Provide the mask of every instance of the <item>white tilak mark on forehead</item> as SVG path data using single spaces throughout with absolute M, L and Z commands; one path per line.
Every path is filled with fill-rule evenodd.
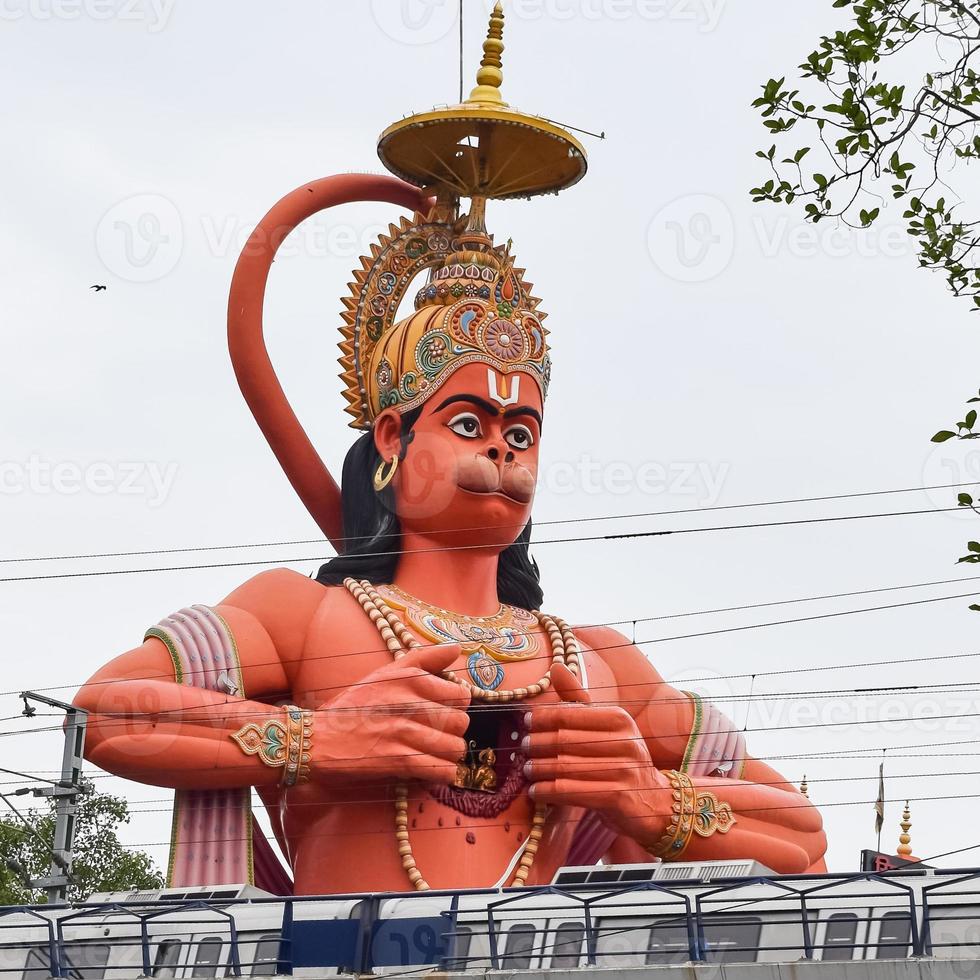
M 497 376 L 493 369 L 488 368 L 487 372 L 488 394 L 489 398 L 504 407 L 514 404 L 518 401 L 519 395 L 520 376 L 515 374 L 511 378 L 511 383 L 510 396 L 508 397 L 500 393 L 498 386 Z M 503 377 L 504 390 L 506 393 L 507 376 Z

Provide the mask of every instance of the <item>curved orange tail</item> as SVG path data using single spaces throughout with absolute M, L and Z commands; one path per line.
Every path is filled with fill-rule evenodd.
M 327 469 L 288 402 L 269 357 L 263 335 L 263 305 L 267 281 L 275 254 L 285 237 L 304 220 L 322 210 L 345 203 L 377 201 L 390 203 L 415 211 L 425 211 L 430 203 L 423 191 L 394 177 L 364 174 L 346 174 L 323 178 L 297 188 L 279 201 L 259 222 L 241 253 L 232 278 L 228 310 L 228 336 L 229 350 L 239 386 L 251 411 L 290 482 L 316 523 L 339 552 L 343 550 L 340 488 Z

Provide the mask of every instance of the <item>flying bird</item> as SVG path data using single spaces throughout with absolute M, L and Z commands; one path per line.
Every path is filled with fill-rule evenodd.
M 107 289 L 106 285 L 93 284 L 89 288 L 97 291 L 103 291 Z

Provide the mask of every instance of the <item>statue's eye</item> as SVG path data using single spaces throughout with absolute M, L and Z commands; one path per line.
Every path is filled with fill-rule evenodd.
M 507 443 L 513 448 L 524 450 L 530 448 L 534 443 L 534 436 L 528 427 L 520 424 L 509 427 L 504 433 L 504 437 Z
M 476 439 L 482 434 L 479 420 L 473 413 L 465 412 L 456 416 L 447 424 L 450 429 L 457 434 L 465 438 Z

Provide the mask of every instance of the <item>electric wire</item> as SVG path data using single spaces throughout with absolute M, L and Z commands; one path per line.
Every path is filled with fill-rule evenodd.
M 959 488 L 976 485 L 976 481 L 970 482 L 857 492 L 807 497 L 788 498 L 754 502 L 620 514 L 590 516 L 534 522 L 534 528 L 572 524 L 641 519 L 653 517 L 672 516 L 830 501 Z M 300 546 L 326 544 L 323 537 L 311 539 L 276 540 L 261 542 L 151 549 L 129 551 L 0 558 L 0 564 L 53 562 L 58 561 L 101 559 L 215 551 L 242 550 L 256 548 Z M 484 527 L 444 528 L 439 534 L 467 533 Z M 337 538 L 338 542 L 361 539 L 355 536 Z M 523 525 L 509 525 L 512 529 L 521 530 Z
M 738 611 L 859 596 L 980 580 L 979 576 L 973 576 L 831 594 L 684 612 L 680 613 L 612 620 L 574 629 L 580 631 L 622 625 L 627 622 L 643 623 Z M 891 665 L 977 657 L 980 652 L 915 658 L 792 668 L 773 671 L 754 671 L 750 673 L 719 675 L 701 678 L 705 680 L 736 679 L 751 676 L 769 676 L 788 673 L 801 673 L 832 669 Z M 100 681 L 90 681 L 47 686 L 27 685 L 15 690 L 0 691 L 0 697 L 18 695 L 26 689 L 42 692 L 69 690 L 84 685 L 90 688 L 118 683 L 117 677 Z M 388 652 L 387 648 L 373 647 L 368 649 L 303 657 L 305 663 Z M 671 640 L 676 637 L 667 637 L 605 645 L 589 646 L 593 652 L 601 652 L 621 647 L 638 646 Z M 822 618 L 900 607 L 902 603 L 884 606 L 840 611 L 815 617 Z M 710 633 L 752 629 L 797 622 L 797 620 L 782 621 L 731 628 Z M 249 662 L 249 668 L 281 665 L 281 660 Z M 172 672 L 168 674 L 145 675 L 142 680 L 173 680 Z M 969 593 L 920 601 L 930 602 L 973 596 Z M 421 641 L 419 649 L 430 648 L 442 644 Z M 191 676 L 204 671 L 189 668 L 185 676 Z M 528 635 L 534 631 L 514 630 L 515 635 Z M 688 634 L 675 639 L 699 637 L 706 634 Z
M 746 818 L 759 814 L 797 810 L 824 810 L 832 808 L 863 806 L 871 806 L 877 801 L 868 797 L 857 800 L 831 801 L 816 806 L 810 802 L 739 808 L 739 814 Z M 394 832 L 390 829 L 366 829 L 359 827 L 348 831 L 317 832 L 305 835 L 305 840 L 358 837 L 389 836 Z M 451 827 L 439 826 L 413 828 L 413 833 L 422 835 L 437 831 L 444 834 L 446 830 L 485 829 L 513 824 L 511 819 L 497 821 L 482 819 L 477 823 L 462 822 Z M 886 804 L 922 802 L 942 802 L 980 799 L 980 793 L 927 796 L 905 796 L 889 797 L 884 800 Z M 205 843 L 209 845 L 241 842 L 249 839 L 248 835 L 240 836 L 218 837 L 196 840 L 189 838 L 183 842 L 188 844 Z M 170 840 L 158 840 L 133 843 L 120 845 L 128 849 L 169 846 Z M 549 826 L 564 825 L 577 825 L 580 817 L 556 817 L 549 821 Z M 271 842 L 278 842 L 274 834 L 261 834 Z M 389 804 L 393 801 L 389 799 L 378 802 Z M 593 791 L 590 795 L 600 795 L 600 791 Z M 645 817 L 623 819 L 643 820 Z M 610 789 L 607 794 L 619 791 Z
M 613 534 L 573 536 L 532 540 L 527 547 L 535 548 L 547 545 L 615 541 L 718 532 L 810 525 L 889 518 L 931 515 L 962 510 L 957 506 L 952 507 L 806 518 L 693 528 L 679 528 L 625 532 Z M 61 580 L 186 571 L 291 564 L 302 564 L 328 561 L 330 556 L 317 555 L 304 557 L 282 557 L 229 562 L 217 562 L 146 568 L 110 569 L 0 577 L 0 584 L 23 582 Z M 460 544 L 434 547 L 371 552 L 370 556 L 375 558 L 399 556 L 410 554 L 429 554 L 485 550 L 485 544 Z M 343 553 L 345 558 L 365 557 L 368 553 Z

